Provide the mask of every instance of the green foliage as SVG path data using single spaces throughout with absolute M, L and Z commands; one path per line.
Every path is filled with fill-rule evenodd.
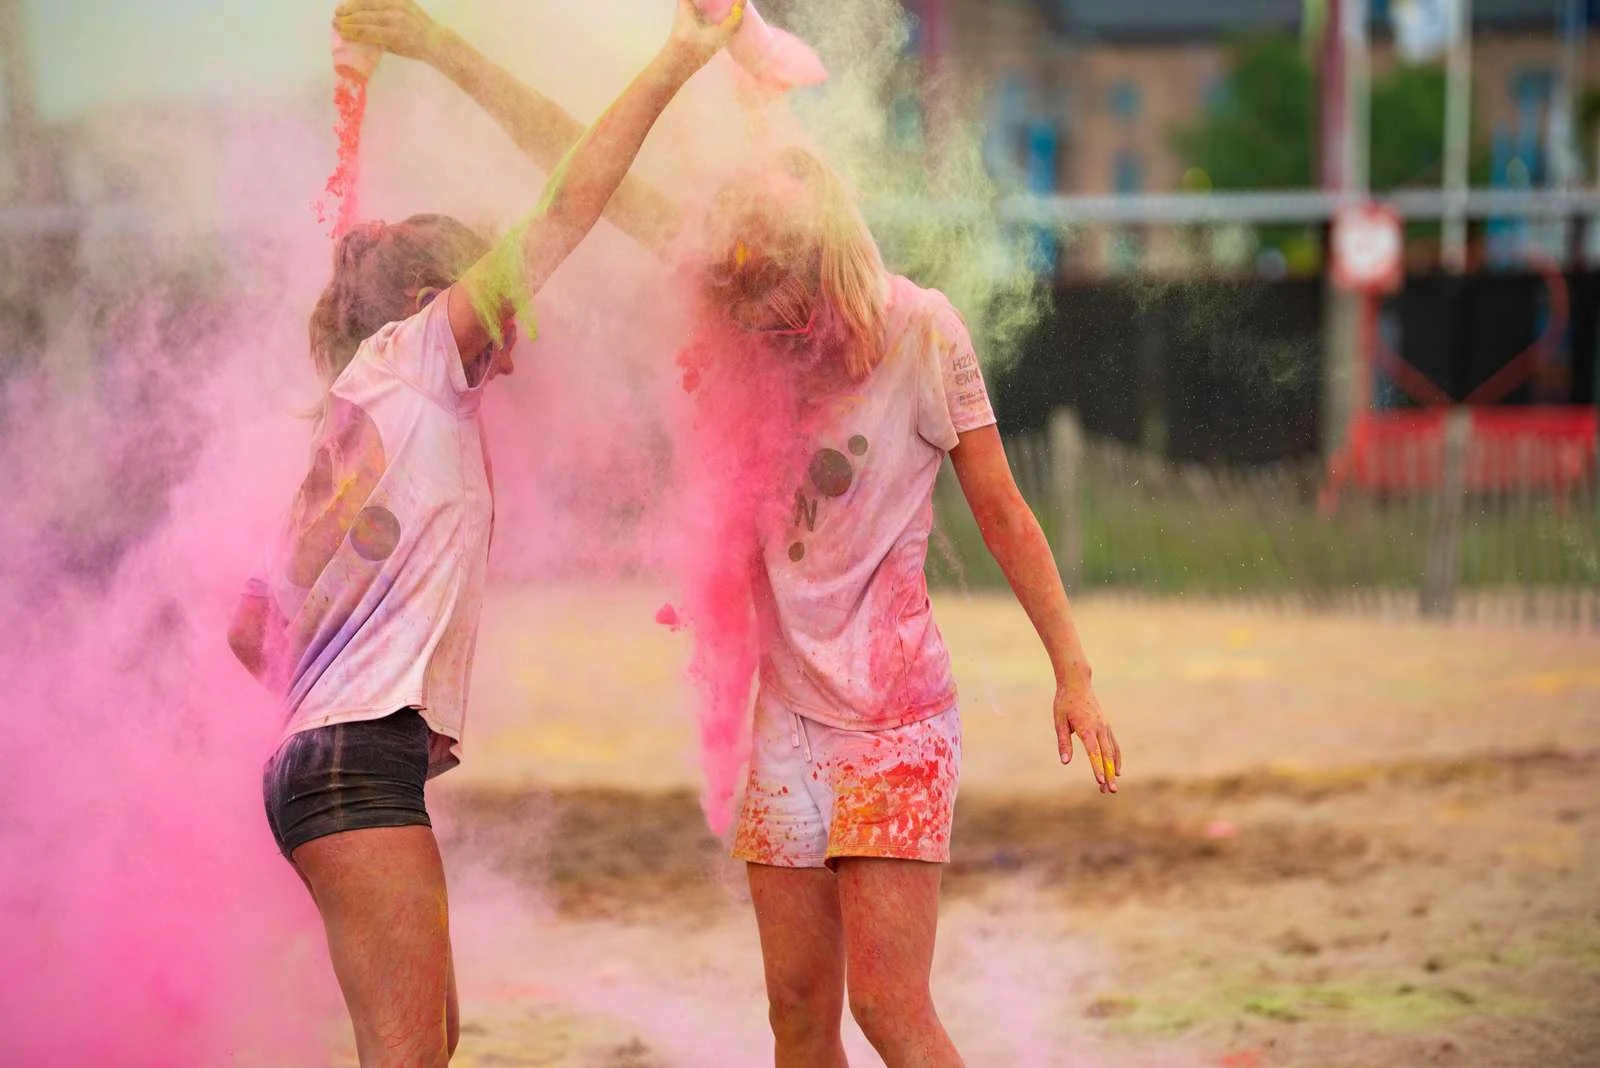
M 1204 171 L 1215 189 L 1303 188 L 1312 185 L 1317 108 L 1315 76 L 1303 49 L 1291 39 L 1268 37 L 1241 41 L 1230 48 L 1228 77 L 1218 103 L 1202 117 L 1173 131 L 1172 143 L 1188 164 Z M 1441 175 L 1446 102 L 1446 75 L 1439 66 L 1400 65 L 1373 80 L 1371 92 L 1370 183 L 1376 191 L 1421 184 L 1438 185 Z
M 1267 37 L 1241 41 L 1230 48 L 1228 78 L 1218 101 L 1203 117 L 1172 132 L 1173 145 L 1189 165 L 1203 169 L 1216 189 L 1302 188 L 1311 184 L 1316 111 L 1315 85 L 1310 66 L 1297 43 L 1289 39 Z

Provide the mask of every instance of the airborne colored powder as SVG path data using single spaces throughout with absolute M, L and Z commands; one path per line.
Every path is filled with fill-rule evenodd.
M 353 227 L 359 212 L 358 195 L 361 132 L 367 106 L 368 84 L 366 77 L 341 69 L 336 85 L 333 100 L 337 115 L 335 130 L 338 139 L 337 166 L 325 185 L 325 197 L 316 204 L 318 223 L 325 225 L 332 223 L 331 236 L 337 239 Z
M 358 218 L 446 212 L 486 230 L 505 227 L 534 208 L 544 177 L 467 97 L 422 64 L 397 60 L 375 84 L 342 77 L 334 90 L 340 149 L 329 179 L 327 83 L 260 84 L 187 110 L 113 99 L 72 133 L 83 170 L 115 176 L 120 222 L 90 221 L 38 343 L 0 318 L 6 372 L 0 385 L 1 674 L 10 682 L 7 734 L 17 758 L 0 781 L 0 902 L 14 921 L 0 958 L 10 982 L 0 1015 L 15 1060 L 32 1064 L 289 1065 L 322 1063 L 343 1013 L 311 901 L 273 846 L 261 809 L 260 775 L 283 718 L 228 653 L 225 624 L 235 596 L 305 473 L 309 430 L 301 416 L 320 394 L 306 349 L 306 319 L 328 277 L 328 237 Z M 749 607 L 749 549 L 768 510 L 788 508 L 805 460 L 786 443 L 804 440 L 783 382 L 709 374 L 691 397 L 669 368 L 685 331 L 685 289 L 613 227 L 601 226 L 539 296 L 542 340 L 484 402 L 498 488 L 493 580 L 670 584 L 683 624 L 695 629 L 692 669 L 710 823 L 725 828 L 745 744 L 758 639 Z M 611 100 L 664 37 L 670 5 L 630 0 L 604 5 L 477 0 L 448 7 L 463 35 L 587 122 Z M 879 96 L 905 47 L 904 13 L 892 0 L 847 0 L 813 7 L 802 32 L 837 75 L 807 102 L 808 130 L 857 186 L 876 189 L 887 166 L 920 177 L 923 163 L 885 150 L 888 126 Z M 739 73 L 720 59 L 690 86 L 653 132 L 636 172 L 687 201 L 752 152 L 754 126 L 780 140 L 797 125 L 781 104 L 738 99 Z M 947 265 L 987 264 L 999 231 L 976 228 L 927 242 Z M 326 5 L 296 16 L 283 48 L 314 53 L 326 72 Z M 982 320 L 988 291 L 920 270 L 918 280 L 949 289 L 974 321 Z M 977 177 L 949 194 L 983 199 L 993 189 Z M 538 699 L 496 714 L 538 720 Z M 305 209 L 325 180 L 328 199 L 317 215 Z
M 781 525 L 809 455 L 799 391 L 790 370 L 754 345 L 708 328 L 682 353 L 683 387 L 693 398 L 693 419 L 679 436 L 680 552 L 673 564 L 693 642 L 688 674 L 695 689 L 703 787 L 702 805 L 710 830 L 720 837 L 729 831 L 741 770 L 748 756 L 751 694 L 759 659 L 760 640 L 753 607 L 763 532 Z M 656 621 L 673 626 L 678 616 L 668 605 Z

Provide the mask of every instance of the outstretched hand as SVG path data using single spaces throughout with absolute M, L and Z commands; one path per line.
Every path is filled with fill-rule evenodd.
M 730 41 L 741 25 L 745 14 L 746 0 L 735 0 L 727 16 L 717 22 L 711 22 L 700 14 L 693 0 L 677 0 L 677 10 L 668 46 L 699 66 L 707 62 Z
M 1122 769 L 1122 756 L 1112 728 L 1103 714 L 1088 679 L 1059 685 L 1054 704 L 1054 718 L 1061 761 L 1065 764 L 1072 762 L 1074 734 L 1082 743 L 1101 793 L 1117 793 L 1117 776 Z
M 443 38 L 445 31 L 413 0 L 345 0 L 335 9 L 333 26 L 346 41 L 380 47 L 395 55 L 418 60 L 428 60 Z

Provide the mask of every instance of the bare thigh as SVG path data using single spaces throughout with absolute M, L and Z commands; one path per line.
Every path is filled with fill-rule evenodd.
M 838 895 L 849 964 L 849 985 L 883 991 L 898 989 L 924 995 L 929 985 L 936 935 L 939 894 L 943 865 L 904 860 L 869 858 L 840 858 L 837 862 Z
M 840 858 L 837 863 L 840 906 L 848 959 L 848 990 L 852 1013 L 888 1068 L 960 1068 L 963 1062 L 937 1014 L 930 993 L 930 976 L 936 936 L 938 897 L 943 865 L 906 860 L 871 858 Z
M 457 1031 L 457 1002 L 449 935 L 446 884 L 434 832 L 425 825 L 355 830 L 318 838 L 296 849 L 291 860 L 311 890 L 324 922 L 332 962 L 352 1019 L 362 1068 L 432 1068 L 448 1064 Z
M 769 991 L 796 992 L 837 991 L 841 1011 L 845 978 L 845 955 L 836 876 L 825 868 L 788 868 L 749 863 L 748 876 L 757 921 Z
M 748 874 L 760 936 L 771 1023 L 776 1041 L 775 1062 L 778 1068 L 842 1068 L 846 1063 L 839 1030 L 844 1005 L 846 964 L 836 879 L 832 872 L 821 868 L 788 868 L 749 863 Z

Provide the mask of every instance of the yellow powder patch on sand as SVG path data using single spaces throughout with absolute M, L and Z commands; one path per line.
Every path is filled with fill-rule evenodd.
M 1181 673 L 1183 678 L 1202 681 L 1248 681 L 1272 678 L 1275 674 L 1274 666 L 1268 661 L 1260 658 L 1202 658 L 1185 661 Z
M 1579 691 L 1600 691 L 1600 668 L 1579 668 L 1544 672 L 1525 676 L 1522 681 L 1527 690 L 1542 696 L 1563 696 Z
M 1234 626 L 1227 630 L 1224 637 L 1225 643 L 1232 650 L 1245 650 L 1255 645 L 1257 638 L 1257 633 L 1255 627 L 1245 626 Z

